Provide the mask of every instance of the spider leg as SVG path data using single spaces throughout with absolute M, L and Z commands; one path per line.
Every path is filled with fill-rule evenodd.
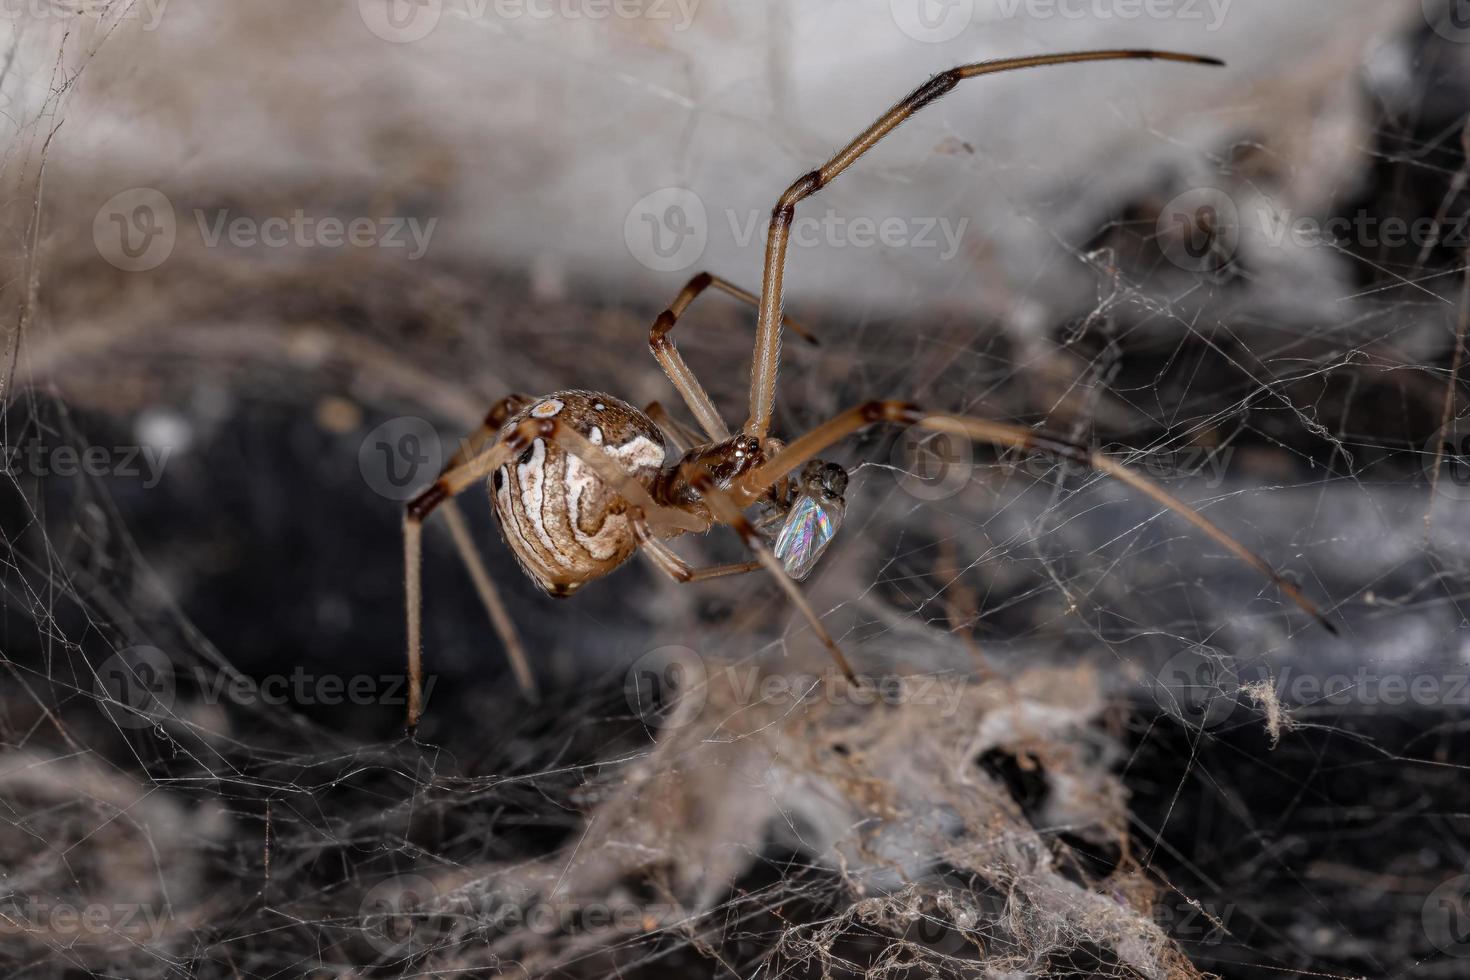
M 1335 635 L 1338 631 L 1322 610 L 1293 583 L 1286 579 L 1266 561 L 1193 508 L 1168 493 L 1155 482 L 1107 456 L 1080 445 L 1021 426 L 962 416 L 933 414 L 911 403 L 891 401 L 869 401 L 837 416 L 790 443 L 767 462 L 749 472 L 739 484 L 739 492 L 746 497 L 757 493 L 843 438 L 878 422 L 914 425 L 931 431 L 948 433 L 1001 447 L 1043 452 L 1088 467 L 1128 485 L 1184 519 L 1276 585 L 1290 599 Z
M 798 583 L 789 576 L 781 563 L 766 546 L 760 534 L 726 493 L 718 488 L 709 474 L 702 469 L 688 475 L 689 485 L 697 491 L 716 519 L 737 531 L 748 548 L 755 554 L 758 564 L 765 567 L 808 622 L 848 681 L 857 684 L 857 678 L 850 664 L 802 593 Z
M 634 527 L 644 553 L 656 568 L 675 581 L 681 583 L 695 583 L 715 578 L 743 574 L 763 567 L 760 561 L 750 561 L 695 568 L 663 542 L 653 536 L 645 521 L 635 521 Z
M 435 509 L 511 459 L 521 449 L 501 440 L 445 470 L 430 487 L 408 502 L 405 508 L 403 528 L 407 643 L 409 682 L 407 725 L 410 734 L 415 730 L 422 712 L 422 523 Z M 477 563 L 471 566 L 472 578 L 474 574 Z M 495 612 L 491 611 L 492 623 L 496 620 Z
M 769 429 L 773 409 L 781 338 L 784 266 L 789 234 L 796 205 L 822 188 L 909 117 L 955 88 L 964 79 L 994 73 L 1047 65 L 1092 61 L 1132 59 L 1155 59 L 1189 63 L 1219 65 L 1224 63 L 1212 58 L 1162 51 L 1119 49 L 1032 56 L 962 65 L 937 75 L 915 89 L 817 169 L 799 178 L 783 193 L 774 208 L 767 239 L 750 390 L 750 415 L 744 427 L 745 433 L 763 440 Z
M 409 685 L 408 729 L 413 732 L 421 715 L 422 646 L 421 633 L 422 582 L 422 523 L 432 512 L 518 455 L 538 439 L 544 439 L 575 455 L 618 494 L 649 519 L 680 531 L 705 531 L 709 523 L 688 512 L 656 503 L 646 488 L 611 455 L 556 418 L 527 418 L 475 455 L 466 454 L 456 465 L 448 466 L 431 486 L 407 503 L 404 519 L 405 579 L 408 643 Z
M 524 394 L 513 393 L 497 401 L 490 409 L 479 427 L 462 441 L 460 446 L 445 465 L 441 473 L 460 465 L 467 459 L 480 452 L 496 435 L 508 417 L 527 405 L 533 400 Z
M 534 702 L 539 696 L 526 652 L 514 623 L 484 564 L 460 509 L 453 500 L 445 500 L 441 506 L 454 543 L 506 653 L 523 695 Z
M 644 412 L 660 429 L 673 447 L 682 453 L 697 445 L 704 443 L 705 439 L 674 418 L 657 400 L 645 407 Z
M 458 505 L 450 498 L 441 503 L 449 530 L 461 560 L 469 574 L 493 627 L 505 650 L 522 693 L 530 700 L 537 700 L 538 693 L 523 644 L 501 596 L 486 568 Z M 499 401 L 491 408 L 481 426 L 467 438 L 445 466 L 446 471 L 460 465 L 490 442 L 508 417 L 532 401 L 528 396 L 513 394 Z
M 708 272 L 701 272 L 690 279 L 673 301 L 656 319 L 651 329 L 649 343 L 651 351 L 710 439 L 717 442 L 730 438 L 730 432 L 710 398 L 669 337 L 678 320 L 697 297 L 708 288 L 713 287 L 754 306 L 759 306 L 759 298 L 752 293 Z M 817 342 L 813 335 L 788 317 L 782 317 L 782 324 L 813 344 Z

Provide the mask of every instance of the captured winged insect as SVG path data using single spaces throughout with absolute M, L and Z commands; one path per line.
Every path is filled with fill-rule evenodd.
M 847 473 L 837 465 L 813 460 L 803 470 L 801 488 L 785 519 L 774 546 L 775 556 L 781 560 L 786 571 L 793 579 L 802 580 L 808 576 L 842 525 L 846 506 L 843 496 L 848 482 Z

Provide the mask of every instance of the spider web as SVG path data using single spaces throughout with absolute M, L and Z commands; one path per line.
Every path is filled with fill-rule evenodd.
M 1319 37 L 1322 18 L 1229 6 L 1217 36 L 1172 19 L 1006 19 L 983 3 L 956 39 L 916 38 L 900 5 L 741 8 L 636 6 L 636 17 L 452 5 L 428 40 L 406 40 L 369 2 L 343 11 L 41 4 L 16 13 L 4 51 L 6 280 L 4 631 L 0 651 L 0 961 L 13 976 L 1117 977 L 1460 976 L 1470 949 L 1464 782 L 1466 482 L 1455 336 L 1464 331 L 1467 51 L 1451 20 L 1337 10 L 1343 42 L 1283 66 L 1272 52 Z M 479 494 L 465 508 L 536 666 L 541 699 L 523 700 L 442 528 L 426 534 L 428 712 L 417 741 L 402 738 L 400 501 L 505 392 L 589 388 L 682 411 L 646 349 L 648 322 L 688 275 L 706 266 L 753 287 L 762 236 L 741 236 L 779 190 L 925 73 L 976 55 L 1116 44 L 1136 28 L 1154 44 L 1224 52 L 1245 80 L 1221 85 L 1134 65 L 1083 83 L 1072 68 L 950 95 L 811 202 L 788 268 L 789 310 L 822 337 L 818 348 L 788 340 L 776 420 L 787 438 L 866 398 L 887 397 L 1038 427 L 1106 450 L 1197 508 L 1300 585 L 1340 629 L 1335 637 L 1225 550 L 1127 486 L 1050 460 L 874 429 L 830 451 L 852 476 L 843 530 L 804 589 L 870 687 L 834 684 L 821 647 L 760 576 L 676 587 L 637 562 L 563 604 L 541 596 L 508 559 Z M 732 422 L 745 410 L 751 314 L 711 296 L 680 325 L 680 346 Z M 674 545 L 698 565 L 741 558 L 739 541 L 717 533 Z M 644 247 L 645 214 L 654 233 L 698 230 L 700 255 Z M 321 219 L 371 219 L 363 246 L 331 245 Z M 263 243 L 268 220 L 284 221 L 285 244 Z

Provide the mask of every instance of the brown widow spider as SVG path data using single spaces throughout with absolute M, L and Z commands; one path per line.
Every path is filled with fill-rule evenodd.
M 816 457 L 839 440 L 877 422 L 898 423 L 1026 451 L 1041 451 L 1114 477 L 1175 512 L 1266 577 L 1299 606 L 1332 630 L 1324 614 L 1294 585 L 1226 532 L 1140 474 L 1086 447 L 1013 424 L 929 412 L 901 400 L 870 401 L 848 410 L 788 444 L 770 436 L 782 326 L 812 339 L 782 315 L 784 262 L 795 206 L 825 186 L 909 116 L 974 76 L 1037 66 L 1118 59 L 1156 59 L 1206 65 L 1224 64 L 1213 58 L 1153 50 L 1104 50 L 1017 58 L 960 66 L 935 76 L 900 101 L 823 165 L 795 181 L 777 201 L 768 232 L 760 297 L 705 272 L 695 276 L 656 319 L 650 333 L 651 351 L 699 423 L 703 436 L 691 433 L 655 403 L 643 412 L 605 393 L 563 390 L 538 399 L 513 395 L 497 403 L 432 485 L 407 505 L 404 523 L 410 701 L 407 721 L 412 731 L 421 713 L 421 524 L 431 512 L 440 507 L 524 691 L 535 693 L 523 648 L 452 498 L 488 476 L 492 503 L 502 533 L 524 572 L 550 595 L 564 597 L 612 571 L 640 549 L 660 571 L 681 583 L 766 569 L 791 599 L 849 680 L 855 676 L 841 651 L 797 587 L 834 536 L 844 513 L 845 471 Z M 712 286 L 758 307 L 748 420 L 734 435 L 669 337 L 679 318 L 700 293 Z M 734 528 L 755 557 L 749 561 L 694 569 L 664 542 L 685 533 L 708 531 L 718 524 Z M 665 438 L 680 452 L 671 462 L 666 455 Z M 753 506 L 762 510 L 753 521 L 744 512 Z M 779 526 L 772 548 L 766 539 Z

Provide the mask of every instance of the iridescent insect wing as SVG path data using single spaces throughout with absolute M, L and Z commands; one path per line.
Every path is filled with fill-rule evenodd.
M 821 501 L 804 492 L 798 498 L 788 514 L 775 543 L 775 556 L 782 561 L 786 571 L 794 579 L 801 580 L 807 577 L 840 528 L 845 514 L 845 507 L 843 501 Z

